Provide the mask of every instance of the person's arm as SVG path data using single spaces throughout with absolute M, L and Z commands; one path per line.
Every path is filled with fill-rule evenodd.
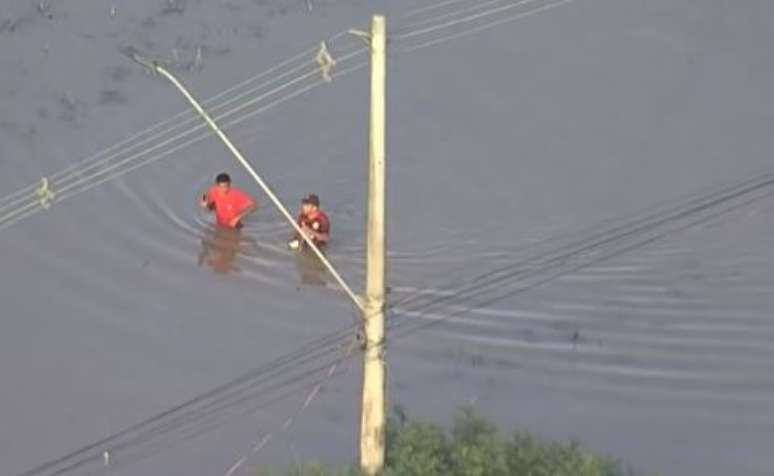
M 296 230 L 288 241 L 288 247 L 292 249 L 298 249 L 302 241 L 302 238 Z M 296 220 L 297 225 L 303 230 L 305 226 L 303 222 L 303 215 L 299 214 Z
M 232 221 L 232 225 L 235 226 L 240 223 L 241 223 L 244 218 L 254 212 L 257 208 L 257 204 L 254 202 L 250 202 Z
M 247 205 L 240 213 L 239 215 L 239 219 L 240 221 L 244 218 L 253 213 L 258 209 L 257 205 L 255 201 L 250 201 Z
M 200 202 L 200 206 L 201 208 L 205 208 L 211 211 L 214 210 L 214 202 L 212 202 L 209 196 L 209 192 L 205 192 L 202 196 L 202 198 Z
M 312 239 L 317 242 L 324 243 L 328 243 L 330 236 L 327 231 L 319 231 L 314 229 L 310 227 L 304 226 L 304 230 L 308 235 Z
M 237 215 L 230 221 L 230 225 L 235 227 L 242 223 L 242 220 L 257 209 L 257 205 L 255 200 L 246 194 L 233 188 L 231 193 L 236 195 L 235 199 L 236 201 L 235 205 L 239 211 Z
M 324 244 L 328 243 L 330 237 L 329 228 L 327 220 L 316 220 L 312 222 L 311 227 L 305 227 L 304 230 L 312 239 L 320 243 Z

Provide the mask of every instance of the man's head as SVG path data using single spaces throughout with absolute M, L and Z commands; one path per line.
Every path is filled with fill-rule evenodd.
M 221 173 L 217 175 L 215 180 L 216 184 L 221 190 L 226 191 L 230 189 L 231 185 L 231 180 L 230 176 L 226 173 Z
M 310 194 L 302 199 L 302 212 L 306 214 L 310 213 L 310 212 L 319 208 L 320 202 L 318 196 L 314 194 Z

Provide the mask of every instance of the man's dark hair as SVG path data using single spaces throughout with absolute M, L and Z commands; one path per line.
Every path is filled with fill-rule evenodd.
M 216 180 L 216 184 L 225 183 L 231 184 L 231 180 L 230 176 L 226 173 L 221 173 L 217 175 Z
M 302 204 L 308 204 L 313 205 L 317 207 L 321 206 L 320 205 L 319 197 L 315 194 L 309 194 L 309 195 L 303 198 L 302 199 Z

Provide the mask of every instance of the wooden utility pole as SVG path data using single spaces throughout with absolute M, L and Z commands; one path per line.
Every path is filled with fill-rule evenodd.
M 377 15 L 372 18 L 370 41 L 371 47 L 371 95 L 368 208 L 366 301 L 364 316 L 365 340 L 360 453 L 362 471 L 372 476 L 383 469 L 385 457 L 385 434 L 386 418 L 384 342 L 385 278 L 385 181 L 386 65 L 386 37 L 385 16 Z

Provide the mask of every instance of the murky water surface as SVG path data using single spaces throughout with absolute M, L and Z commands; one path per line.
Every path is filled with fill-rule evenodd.
M 386 11 L 392 35 L 389 84 L 390 400 L 421 416 L 446 422 L 453 407 L 470 402 L 499 422 L 558 438 L 572 437 L 648 472 L 670 475 L 770 475 L 774 470 L 770 436 L 774 430 L 774 202 L 772 198 L 774 4 L 768 1 L 726 2 L 580 0 L 552 8 L 548 2 L 451 2 L 425 10 L 432 2 L 260 1 L 41 2 L 6 0 L 0 7 L 0 205 L 3 215 L 37 203 L 33 188 L 9 201 L 7 195 L 50 176 L 55 203 L 0 230 L 3 275 L 0 287 L 0 465 L 3 474 L 17 475 L 105 437 L 118 437 L 34 474 L 221 475 L 245 454 L 250 456 L 234 474 L 249 474 L 254 464 L 287 464 L 299 460 L 350 462 L 356 456 L 360 370 L 357 352 L 337 365 L 334 379 L 323 378 L 347 350 L 357 312 L 314 261 L 286 250 L 289 227 L 218 141 L 210 136 L 170 84 L 148 75 L 120 52 L 130 46 L 167 62 L 201 99 L 225 92 L 207 105 L 283 201 L 295 208 L 303 194 L 317 192 L 333 221 L 334 239 L 328 254 L 354 288 L 363 289 L 368 79 L 363 39 L 336 31 L 366 27 L 371 11 Z M 196 202 L 216 172 L 227 171 L 262 204 L 239 233 L 216 230 Z M 332 83 L 321 83 L 313 57 L 323 38 L 337 62 Z M 52 175 L 120 142 L 108 152 L 59 176 Z M 303 401 L 321 380 L 326 383 L 302 414 Z M 153 131 L 134 135 L 185 110 Z M 152 422 L 146 418 L 189 402 Z

